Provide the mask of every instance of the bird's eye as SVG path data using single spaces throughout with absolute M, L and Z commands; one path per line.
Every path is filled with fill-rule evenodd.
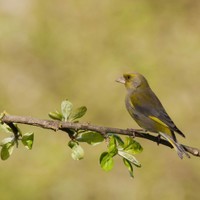
M 129 76 L 128 74 L 126 77 L 127 80 L 130 80 L 131 78 L 130 74 Z

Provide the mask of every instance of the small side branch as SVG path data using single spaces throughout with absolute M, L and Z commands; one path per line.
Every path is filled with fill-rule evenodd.
M 99 126 L 90 124 L 91 123 L 81 123 L 63 122 L 55 120 L 45 120 L 31 117 L 19 116 L 5 115 L 1 120 L 1 122 L 8 124 L 13 123 L 18 123 L 23 124 L 40 127 L 46 129 L 50 129 L 55 131 L 62 130 L 60 131 L 64 131 L 67 129 L 82 130 L 86 130 L 95 131 L 105 136 L 107 133 L 111 133 L 130 136 L 146 139 L 157 143 L 158 139 L 157 136 L 152 135 L 148 133 L 145 133 L 143 130 L 139 129 L 124 129 L 108 127 Z M 186 151 L 194 156 L 200 157 L 200 149 L 192 147 L 187 146 L 182 144 L 182 145 Z M 173 148 L 171 144 L 167 141 L 163 139 L 160 139 L 159 144 L 162 145 L 172 148 Z

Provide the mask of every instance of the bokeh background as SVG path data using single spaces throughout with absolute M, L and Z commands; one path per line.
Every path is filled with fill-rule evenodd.
M 16 115 L 28 115 L 40 118 L 48 118 L 48 112 L 59 109 L 61 101 L 67 98 L 73 102 L 75 106 L 87 105 L 88 113 L 81 121 L 102 125 L 124 128 L 134 128 L 138 127 L 128 114 L 124 105 L 125 90 L 123 86 L 113 81 L 124 72 L 138 71 L 146 76 L 154 90 L 177 125 L 187 136 L 186 140 L 179 137 L 180 142 L 193 146 L 200 147 L 200 111 L 200 19 L 200 1 L 196 0 L 169 1 L 159 0 L 83 0 L 59 0 L 55 1 L 23 0 L 0 0 L 0 109 Z M 116 158 L 114 169 L 108 173 L 101 170 L 98 161 L 100 153 L 106 149 L 106 144 L 101 144 L 95 147 L 83 145 L 86 154 L 83 161 L 75 161 L 71 159 L 70 150 L 67 146 L 68 137 L 60 132 L 56 133 L 46 130 L 24 126 L 20 126 L 24 132 L 29 131 L 35 131 L 35 141 L 33 150 L 29 151 L 20 146 L 7 161 L 0 161 L 0 193 L 1 199 L 6 200 L 20 199 L 39 200 L 71 199 L 75 200 L 126 199 L 151 200 L 160 199 L 167 200 L 171 199 L 182 200 L 190 199 L 195 200 L 200 198 L 200 165 L 199 158 L 184 159 L 180 160 L 173 150 L 150 142 L 138 139 L 144 148 L 144 152 L 136 157 L 142 162 L 142 168 L 134 170 L 135 178 L 131 179 L 126 169 L 120 159 Z M 0 133 L 1 138 L 7 137 L 6 133 Z

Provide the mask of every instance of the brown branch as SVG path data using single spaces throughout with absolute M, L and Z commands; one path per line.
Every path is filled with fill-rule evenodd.
M 63 122 L 55 120 L 44 120 L 31 117 L 19 116 L 4 115 L 0 121 L 7 124 L 12 123 L 17 123 L 35 126 L 56 131 L 61 130 L 61 131 L 65 131 L 67 129 L 82 130 L 86 130 L 95 131 L 105 136 L 108 133 L 113 133 L 117 134 L 131 136 L 146 139 L 157 143 L 158 141 L 158 140 L 157 136 L 154 136 L 148 133 L 145 133 L 144 130 L 138 129 L 122 129 L 118 128 L 106 127 L 94 125 L 87 123 L 83 123 Z M 182 145 L 187 152 L 195 156 L 200 157 L 200 149 L 199 149 L 192 147 L 187 146 L 182 144 Z M 167 141 L 161 138 L 158 143 L 168 147 L 173 148 L 171 144 Z

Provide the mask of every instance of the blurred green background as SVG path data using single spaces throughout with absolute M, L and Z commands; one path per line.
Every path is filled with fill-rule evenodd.
M 49 1 L 29 0 L 0 0 L 0 108 L 12 114 L 19 115 L 28 115 L 40 118 L 48 118 L 48 112 L 58 109 L 62 100 L 68 98 L 77 106 L 86 105 L 89 113 L 81 120 L 95 124 L 124 128 L 134 128 L 138 127 L 126 111 L 124 104 L 125 90 L 123 86 L 113 81 L 124 72 L 138 71 L 146 76 L 152 88 L 161 100 L 169 114 L 178 126 L 186 135 L 186 140 L 179 137 L 180 142 L 193 146 L 200 147 L 199 121 L 200 117 L 200 78 L 200 1 L 196 0 L 169 1 L 159 0 L 101 0 L 66 0 Z M 144 140 L 138 140 L 144 146 L 144 152 L 136 157 L 142 162 L 142 169 L 134 169 L 135 179 L 131 179 L 120 159 L 116 158 L 114 169 L 108 173 L 101 170 L 98 161 L 100 153 L 106 149 L 105 143 L 95 147 L 83 145 L 86 155 L 83 161 L 75 161 L 71 159 L 70 150 L 67 146 L 68 137 L 60 132 L 56 133 L 46 130 L 24 126 L 20 126 L 24 132 L 35 130 L 35 142 L 32 152 L 22 148 L 16 149 L 10 159 L 6 161 L 0 161 L 0 193 L 1 199 L 6 200 L 20 199 L 39 200 L 71 199 L 76 200 L 125 199 L 150 200 L 160 199 L 167 200 L 171 199 L 182 200 L 190 199 L 195 200 L 200 198 L 200 165 L 199 158 L 195 158 L 180 160 L 173 150 Z M 7 137 L 2 132 L 0 138 Z

